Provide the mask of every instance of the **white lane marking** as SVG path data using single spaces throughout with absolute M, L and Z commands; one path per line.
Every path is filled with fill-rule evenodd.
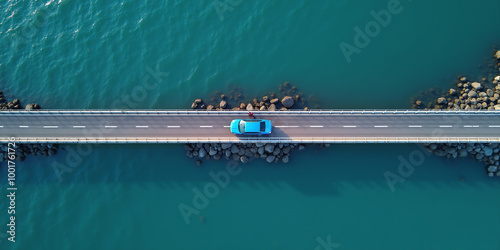
M 480 126 L 478 125 L 464 125 L 464 127 L 471 128 L 476 128 Z
M 452 125 L 441 125 L 438 127 L 447 128 L 452 127 Z
M 85 128 L 87 126 L 73 126 L 73 128 Z
M 117 126 L 105 126 L 105 128 L 117 128 Z
M 5 126 L 0 126 L 0 128 L 3 128 Z
M 226 128 L 231 127 L 229 126 L 223 126 Z
M 358 126 L 353 125 L 355 126 L 351 125 L 346 125 L 342 127 L 347 128 L 355 128 Z
M 373 127 L 380 128 L 386 128 L 389 126 L 385 125 L 377 125 Z
M 300 126 L 276 126 L 274 127 L 281 128 L 296 128 Z M 315 126 L 310 126 L 313 127 Z M 323 127 L 322 125 L 321 127 Z
M 414 128 L 419 128 L 423 126 L 419 125 L 410 125 L 407 127 Z
M 29 126 L 18 126 L 21 128 L 29 128 Z
M 489 125 L 489 127 L 500 127 L 500 125 Z
M 200 128 L 212 128 L 214 126 L 200 126 Z
M 309 127 L 314 128 L 322 128 L 325 126 L 321 125 L 312 125 Z
M 58 128 L 58 126 L 42 126 L 45 128 Z
M 136 126 L 136 128 L 148 128 L 150 126 Z
M 180 128 L 180 126 L 166 126 L 169 128 Z

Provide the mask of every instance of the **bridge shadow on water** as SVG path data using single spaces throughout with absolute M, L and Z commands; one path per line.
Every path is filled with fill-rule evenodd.
M 365 189 L 383 189 L 390 193 L 391 189 L 384 175 L 389 175 L 405 182 L 395 182 L 394 187 L 396 192 L 411 187 L 420 189 L 437 188 L 460 188 L 474 186 L 492 186 L 500 189 L 500 181 L 497 177 L 493 178 L 487 177 L 484 165 L 470 158 L 456 159 L 449 159 L 424 154 L 422 149 L 414 144 L 333 144 L 328 148 L 322 149 L 317 146 L 309 145 L 305 150 L 292 152 L 289 163 L 269 164 L 262 159 L 254 159 L 247 164 L 237 163 L 242 169 L 241 173 L 231 177 L 228 188 L 238 189 L 245 185 L 260 190 L 277 190 L 287 188 L 292 188 L 305 195 L 335 196 L 340 195 L 345 188 Z M 190 190 L 194 187 L 202 188 L 206 183 L 213 181 L 209 173 L 224 171 L 231 161 L 225 160 L 204 160 L 201 166 L 196 166 L 196 159 L 186 157 L 183 145 L 92 145 L 89 156 L 81 156 L 81 160 L 70 158 L 68 152 L 79 149 L 73 145 L 71 149 L 61 151 L 54 157 L 29 157 L 26 161 L 17 163 L 18 183 L 31 184 L 58 184 L 62 186 L 83 183 L 120 183 L 124 185 L 135 184 L 142 185 L 147 189 L 152 184 L 165 189 L 185 189 Z M 402 169 L 409 172 L 401 172 L 397 169 L 404 162 L 408 162 L 414 170 Z M 64 171 L 65 167 L 71 168 L 71 172 L 59 172 L 62 180 L 57 177 L 55 169 Z M 2 163 L 0 170 L 3 176 L 7 176 L 6 163 Z M 7 178 L 2 178 L 1 185 L 6 185 Z M 417 156 L 424 156 L 420 160 Z

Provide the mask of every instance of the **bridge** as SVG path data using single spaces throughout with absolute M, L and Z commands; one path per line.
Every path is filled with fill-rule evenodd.
M 6 143 L 12 136 L 20 143 L 258 143 L 402 143 L 459 142 L 463 143 L 484 142 L 500 142 L 500 111 L 488 110 L 471 111 L 459 110 L 299 110 L 277 111 L 253 111 L 256 118 L 268 119 L 272 121 L 273 131 L 270 135 L 258 136 L 236 136 L 229 131 L 230 122 L 234 119 L 248 118 L 247 111 L 219 110 L 215 111 L 193 110 L 35 110 L 31 111 L 21 110 L 0 110 L 0 143 Z

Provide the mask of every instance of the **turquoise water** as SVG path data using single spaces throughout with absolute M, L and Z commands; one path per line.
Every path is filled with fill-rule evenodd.
M 194 98 L 207 97 L 217 90 L 226 91 L 230 85 L 240 86 L 249 97 L 276 90 L 279 83 L 291 81 L 324 108 L 408 108 L 410 97 L 430 87 L 448 88 L 458 74 L 467 74 L 470 78 L 490 77 L 485 69 L 495 46 L 499 46 L 500 2 L 495 0 L 471 1 L 401 1 L 398 14 L 392 14 L 391 19 L 349 63 L 338 46 L 343 42 L 354 45 L 355 27 L 362 27 L 374 19 L 369 12 L 387 10 L 388 1 L 228 1 L 229 10 L 219 15 L 213 1 L 59 1 L 7 1 L 0 6 L 0 88 L 6 95 L 41 104 L 45 108 L 187 108 Z M 294 154 L 288 165 L 269 165 L 259 160 L 237 167 L 242 172 L 231 176 L 226 188 L 219 188 L 198 210 L 193 202 L 195 191 L 214 184 L 210 172 L 224 171 L 229 162 L 205 162 L 198 168 L 193 159 L 186 158 L 183 145 L 95 145 L 90 148 L 71 148 L 51 158 L 32 157 L 18 164 L 18 178 L 16 243 L 4 239 L 6 227 L 0 230 L 1 249 L 320 249 L 322 242 L 330 241 L 333 249 L 500 249 L 500 181 L 487 177 L 482 165 L 470 159 L 449 160 L 423 154 L 417 145 L 334 145 L 324 150 L 312 147 Z M 387 171 L 397 175 L 401 157 L 410 161 L 414 155 L 424 156 L 414 161 L 414 171 L 390 188 L 384 176 Z M 182 203 L 200 212 L 190 216 L 188 225 L 178 208 Z M 7 224 L 7 197 L 0 198 L 0 224 Z M 7 170 L 2 162 L 0 188 L 6 196 Z M 73 170 L 58 177 L 52 166 L 62 163 Z

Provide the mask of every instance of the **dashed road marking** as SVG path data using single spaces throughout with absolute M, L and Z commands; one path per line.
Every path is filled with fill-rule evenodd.
M 105 128 L 117 128 L 117 126 L 105 126 Z
M 180 128 L 180 126 L 166 126 L 169 128 Z
M 386 128 L 389 126 L 385 125 L 377 125 L 373 127 L 377 128 Z
M 469 128 L 476 128 L 480 126 L 478 125 L 464 125 L 464 127 Z
M 45 128 L 58 128 L 58 126 L 42 126 Z
M 148 128 L 150 126 L 136 126 L 136 128 Z
M 300 126 L 276 126 L 274 127 L 281 128 L 296 128 Z M 313 127 L 315 126 L 310 126 Z M 321 127 L 323 127 L 322 125 Z
M 451 125 L 440 125 L 439 127 L 444 128 L 448 128 L 453 126 Z
M 325 126 L 321 125 L 312 125 L 309 127 L 314 128 L 322 128 Z
M 489 127 L 500 127 L 500 125 L 489 125 Z
M 0 128 L 3 128 L 5 126 L 0 126 Z
M 346 125 L 342 127 L 346 128 L 355 128 L 358 126 L 352 125 Z
M 87 126 L 73 126 L 73 128 L 85 128 Z
M 21 128 L 29 128 L 29 126 L 18 126 Z
M 212 128 L 214 126 L 200 126 L 200 128 Z
M 231 127 L 229 126 L 223 126 L 226 128 Z
M 414 128 L 420 128 L 423 126 L 419 125 L 410 125 L 407 127 Z

